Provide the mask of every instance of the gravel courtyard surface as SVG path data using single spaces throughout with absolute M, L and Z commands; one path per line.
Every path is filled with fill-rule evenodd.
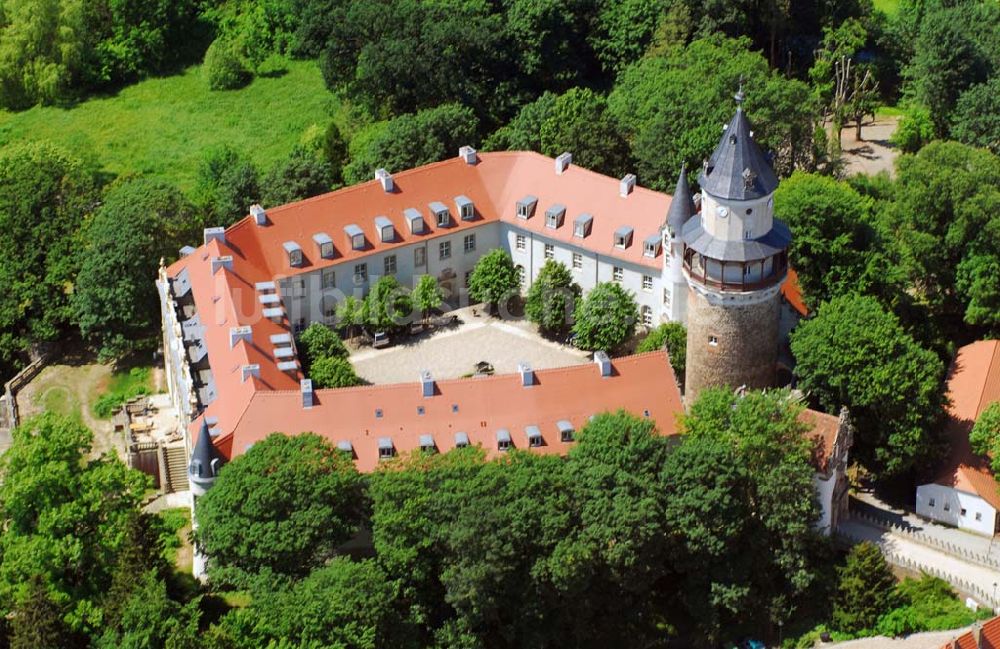
M 543 339 L 536 333 L 531 325 L 522 321 L 502 321 L 483 316 L 473 317 L 467 309 L 457 313 L 465 322 L 453 329 L 437 332 L 419 342 L 395 345 L 381 350 L 363 349 L 351 355 L 351 360 L 359 376 L 375 384 L 410 382 L 418 380 L 420 370 L 428 369 L 436 380 L 458 378 L 473 372 L 476 361 L 491 362 L 497 374 L 515 372 L 519 362 L 526 361 L 536 370 L 573 365 L 590 362 L 590 355 L 580 350 Z

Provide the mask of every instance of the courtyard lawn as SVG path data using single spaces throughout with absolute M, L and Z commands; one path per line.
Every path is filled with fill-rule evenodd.
M 16 114 L 0 110 L 0 145 L 23 140 L 48 140 L 62 146 L 110 174 L 141 173 L 161 178 L 190 191 L 204 150 L 224 143 L 247 155 L 264 171 L 276 160 L 287 154 L 310 126 L 324 127 L 332 117 L 345 122 L 338 100 L 325 88 L 319 69 L 314 61 L 291 61 L 283 74 L 255 79 L 248 87 L 234 91 L 209 91 L 200 66 L 194 66 L 175 76 L 150 79 L 121 89 L 117 94 L 91 99 L 69 108 L 37 107 Z

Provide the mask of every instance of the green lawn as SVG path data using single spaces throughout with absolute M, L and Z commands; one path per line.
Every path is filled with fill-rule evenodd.
M 898 13 L 899 5 L 900 0 L 874 0 L 874 8 L 882 12 L 887 16 L 892 17 Z
M 251 156 L 263 171 L 292 148 L 311 125 L 325 125 L 331 117 L 342 117 L 339 103 L 325 87 L 316 63 L 311 61 L 291 61 L 283 75 L 256 79 L 247 87 L 236 91 L 209 91 L 198 65 L 177 76 L 151 79 L 129 86 L 112 96 L 91 99 L 70 108 L 38 107 L 19 113 L 0 112 L 0 145 L 19 140 L 50 140 L 65 147 L 85 159 L 98 162 L 103 170 L 115 175 L 135 172 L 161 177 L 187 190 L 192 187 L 198 164 L 205 149 L 224 142 Z

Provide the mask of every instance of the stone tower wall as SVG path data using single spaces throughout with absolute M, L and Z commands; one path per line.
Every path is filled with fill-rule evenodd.
M 776 292 L 765 300 L 743 305 L 738 304 L 714 305 L 696 291 L 689 289 L 687 311 L 687 353 L 685 387 L 685 399 L 690 405 L 703 388 L 721 386 L 736 388 L 744 384 L 749 388 L 765 388 L 774 385 L 779 341 L 780 292 Z M 718 340 L 717 345 L 709 344 L 712 336 Z

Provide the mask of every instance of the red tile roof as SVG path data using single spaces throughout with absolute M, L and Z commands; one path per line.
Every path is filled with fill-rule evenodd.
M 671 203 L 669 195 L 637 186 L 626 198 L 619 195 L 619 180 L 573 165 L 557 176 L 552 159 L 534 152 L 496 152 L 479 154 L 479 162 L 470 165 L 458 157 L 393 174 L 394 191 L 385 193 L 379 180 L 370 181 L 294 203 L 266 209 L 269 224 L 258 226 L 249 215 L 225 231 L 228 243 L 272 278 L 288 276 L 366 256 L 377 250 L 385 250 L 476 227 L 489 221 L 507 221 L 557 240 L 571 242 L 604 255 L 660 269 L 663 259 L 644 257 L 642 242 L 647 236 L 658 233 Z M 544 211 L 556 203 L 567 207 L 563 226 L 554 230 L 545 227 Z M 438 227 L 427 205 L 436 200 L 448 206 L 452 215 L 452 227 Z M 584 239 L 573 239 L 573 220 L 583 212 L 593 215 L 592 233 Z M 395 228 L 396 240 L 388 243 L 380 242 L 373 220 L 380 215 L 388 218 Z M 323 232 L 331 237 L 337 253 L 333 259 L 320 259 L 313 235 Z M 529 194 L 539 199 L 533 216 L 525 221 L 516 217 L 516 202 Z M 366 247 L 354 251 L 347 243 L 344 227 L 355 224 L 365 233 Z M 421 211 L 426 234 L 411 234 L 403 212 L 410 207 Z M 464 195 L 474 202 L 477 219 L 461 221 L 454 198 Z M 623 226 L 634 227 L 633 243 L 626 250 L 614 247 L 614 231 Z M 302 267 L 290 267 L 283 243 L 290 241 L 297 243 L 305 254 Z M 167 270 L 172 277 L 186 264 L 183 258 Z
M 984 340 L 962 347 L 958 352 L 949 372 L 947 395 L 950 400 L 946 430 L 951 446 L 950 457 L 935 482 L 939 484 L 978 495 L 1000 511 L 1000 488 L 990 469 L 988 459 L 973 453 L 969 441 L 969 434 L 975 421 L 986 407 L 1000 399 L 1000 340 Z
M 801 288 L 798 280 L 797 273 L 794 269 L 789 268 L 787 274 L 787 280 L 781 285 L 781 293 L 791 307 L 803 317 L 808 316 L 809 311 L 804 302 L 802 297 Z
M 813 443 L 811 462 L 818 472 L 826 472 L 828 461 L 831 457 L 840 427 L 840 421 L 838 417 L 808 409 L 805 409 L 800 416 L 800 420 L 811 428 L 809 436 Z
M 1000 649 L 1000 616 L 988 620 L 979 624 L 978 634 L 979 638 L 977 643 L 977 634 L 975 630 L 968 631 L 942 646 L 941 649 Z
M 216 441 L 230 455 L 238 455 L 274 431 L 288 433 L 315 432 L 334 442 L 351 441 L 360 471 L 371 471 L 378 463 L 378 438 L 390 438 L 398 454 L 420 448 L 420 435 L 432 434 L 437 449 L 443 452 L 455 447 L 455 433 L 465 432 L 471 444 L 481 444 L 491 455 L 497 453 L 496 431 L 507 429 L 516 448 L 528 448 L 525 427 L 538 426 L 546 445 L 532 449 L 542 453 L 564 453 L 571 444 L 562 442 L 556 422 L 567 419 L 578 431 L 593 414 L 621 409 L 653 419 L 662 435 L 676 433 L 676 415 L 683 411 L 678 389 L 665 352 L 657 351 L 613 360 L 613 376 L 602 377 L 598 366 L 593 363 L 534 372 L 536 385 L 523 387 L 518 374 L 437 381 L 434 396 L 424 398 L 420 382 L 315 391 L 316 404 L 304 409 L 300 391 L 257 391 L 231 434 Z

